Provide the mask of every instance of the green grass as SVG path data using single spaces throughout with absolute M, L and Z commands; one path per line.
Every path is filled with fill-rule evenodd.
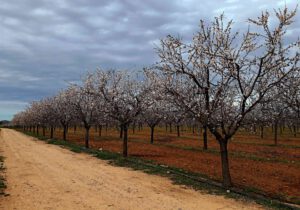
M 68 148 L 72 151 L 77 153 L 81 153 L 82 151 L 82 147 L 78 145 L 72 144 L 70 142 L 66 141 L 59 140 L 55 139 L 51 139 L 46 141 L 48 142 L 46 143 L 51 144 L 63 146 Z
M 4 157 L 2 156 L 0 156 L 0 195 L 5 195 L 5 193 L 6 185 L 5 180 L 3 176 L 3 172 L 5 168 L 4 165 Z
M 4 159 L 4 157 L 0 155 L 0 196 L 7 195 L 5 192 L 5 190 L 7 186 L 6 187 L 6 182 L 4 177 L 3 174 L 5 169 L 4 162 L 5 157 Z M 1 128 L 0 131 L 1 133 Z
M 186 171 L 182 169 L 168 166 L 156 163 L 156 162 L 135 157 L 130 157 L 124 158 L 121 154 L 108 151 L 104 150 L 87 149 L 82 146 L 70 142 L 57 139 L 48 139 L 31 133 L 25 132 L 26 134 L 47 142 L 47 143 L 61 146 L 70 150 L 77 153 L 81 152 L 90 154 L 99 159 L 106 160 L 111 164 L 117 166 L 130 168 L 134 170 L 142 171 L 146 173 L 158 175 L 162 176 L 167 177 L 172 180 L 175 184 L 184 185 L 203 192 L 216 195 L 223 195 L 227 197 L 233 198 L 247 202 L 249 201 L 253 201 L 266 207 L 274 209 L 297 209 L 278 200 L 273 198 L 269 198 L 262 195 L 258 189 L 251 188 L 245 188 L 241 189 L 236 188 L 230 189 L 230 193 L 222 187 L 221 183 L 211 179 L 205 175 L 197 173 Z M 297 200 L 295 203 L 300 204 Z

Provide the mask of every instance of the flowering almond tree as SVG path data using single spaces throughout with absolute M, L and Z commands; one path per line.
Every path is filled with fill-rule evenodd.
M 87 74 L 85 78 L 83 79 L 82 84 L 82 85 L 71 86 L 69 89 L 72 94 L 72 98 L 71 103 L 75 113 L 76 117 L 83 123 L 85 130 L 85 147 L 89 149 L 89 140 L 90 138 L 89 131 L 92 125 L 97 123 L 98 118 L 100 117 L 99 112 L 101 113 L 104 106 L 103 102 L 102 97 L 96 97 L 95 92 L 96 92 L 95 81 L 95 76 L 92 74 Z
M 55 96 L 53 100 L 53 107 L 51 107 L 55 110 L 57 121 L 59 121 L 63 128 L 63 140 L 66 140 L 67 138 L 67 130 L 70 123 L 74 118 L 74 112 L 71 101 L 73 100 L 73 94 L 72 90 L 68 89 L 57 93 L 59 94 Z
M 150 128 L 150 143 L 153 144 L 154 142 L 154 131 L 156 126 L 165 118 L 166 118 L 166 106 L 167 102 L 165 101 L 163 97 L 161 97 L 162 93 L 161 94 L 159 87 L 158 89 L 155 82 L 154 84 L 148 76 L 147 81 L 147 88 L 148 90 L 144 96 L 143 99 L 144 104 L 148 104 L 147 105 L 146 107 L 145 105 L 141 113 L 141 114 L 143 121 L 145 121 Z
M 46 127 L 50 127 L 50 138 L 53 138 L 54 136 L 54 127 L 57 123 L 57 114 L 55 111 L 54 107 L 54 103 L 55 101 L 53 97 L 44 99 L 39 102 L 40 104 L 40 108 L 41 110 L 40 115 L 43 120 L 42 119 L 43 131 L 43 136 L 45 136 L 45 131 Z
M 36 133 L 37 135 L 41 134 L 39 132 L 41 125 L 43 128 L 43 135 L 44 133 L 44 127 L 46 123 L 46 113 L 44 109 L 43 101 L 33 101 L 32 103 L 31 101 L 30 108 L 31 118 L 33 122 L 36 127 Z
M 160 72 L 149 71 L 149 69 L 146 71 L 147 77 L 151 78 L 153 84 L 155 84 L 156 89 L 160 91 L 160 94 L 164 96 L 166 116 L 166 120 L 177 124 L 177 135 L 179 135 L 179 123 L 185 118 L 189 115 L 191 116 L 203 125 L 203 149 L 207 151 L 207 124 L 203 117 L 203 111 L 205 107 L 203 94 L 199 90 L 195 84 L 190 82 L 189 78 L 184 75 L 171 74 L 167 73 L 167 74 L 160 75 Z
M 27 115 L 26 111 L 22 111 L 14 115 L 11 123 L 13 124 L 11 125 L 22 126 L 24 131 L 27 130 L 30 124 L 29 122 L 25 122 L 27 121 L 25 120 Z
M 120 126 L 123 130 L 123 156 L 127 158 L 128 152 L 128 128 L 131 123 L 134 122 L 141 113 L 144 107 L 143 98 L 145 94 L 146 90 L 143 85 L 143 82 L 133 78 L 128 72 L 124 71 L 110 71 L 106 72 L 100 70 L 96 71 L 98 86 L 98 93 L 99 97 L 103 97 L 106 105 L 106 112 L 109 117 L 119 122 Z
M 286 7 L 282 10 L 275 10 L 276 25 L 270 23 L 270 15 L 267 11 L 262 13 L 257 19 L 249 19 L 249 29 L 241 37 L 239 32 L 232 32 L 233 21 L 226 21 L 223 15 L 217 17 L 210 24 L 200 21 L 200 30 L 194 35 L 192 43 L 186 44 L 179 38 L 168 36 L 161 41 L 161 46 L 156 50 L 161 60 L 157 66 L 162 78 L 179 81 L 183 79 L 192 84 L 197 90 L 198 94 L 196 99 L 200 98 L 204 108 L 200 110 L 198 114 L 202 119 L 202 124 L 206 124 L 210 132 L 214 135 L 220 146 L 223 182 L 224 187 L 231 187 L 232 183 L 229 169 L 228 152 L 227 148 L 228 142 L 241 125 L 246 115 L 254 109 L 259 103 L 265 99 L 272 90 L 286 78 L 293 79 L 292 75 L 299 70 L 299 40 L 292 43 L 285 39 L 286 29 L 293 21 L 297 10 L 289 11 Z M 182 90 L 172 89 L 174 95 L 180 98 L 182 94 L 176 94 Z M 185 101 L 185 97 L 177 100 Z M 252 32 L 252 28 L 255 28 L 255 32 Z

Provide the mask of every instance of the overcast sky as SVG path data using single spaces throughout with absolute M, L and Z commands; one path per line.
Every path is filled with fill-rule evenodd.
M 65 88 L 68 82 L 77 81 L 84 72 L 94 70 L 98 67 L 107 68 L 122 68 L 137 69 L 154 63 L 157 59 L 154 48 L 159 39 L 169 34 L 178 35 L 188 40 L 196 31 L 200 19 L 210 20 L 215 16 L 223 12 L 229 18 L 235 19 L 235 28 L 241 30 L 247 26 L 247 17 L 256 18 L 262 10 L 277 8 L 286 5 L 291 8 L 295 7 L 299 0 L 213 0 L 206 1 L 196 0 L 46 0 L 1 0 L 0 7 L 0 120 L 12 118 L 13 114 L 25 108 L 30 101 L 53 95 L 60 89 Z M 297 37 L 300 33 L 300 16 L 298 13 L 296 23 L 291 27 L 290 36 Z

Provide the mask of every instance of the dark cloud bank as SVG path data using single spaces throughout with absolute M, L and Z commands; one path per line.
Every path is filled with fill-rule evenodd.
M 286 5 L 292 9 L 300 0 L 288 0 L 284 1 L 272 0 L 251 0 L 247 1 L 239 0 L 213 0 L 209 1 L 185 0 L 150 0 L 146 1 L 136 0 L 49 0 L 45 1 L 39 0 L 10 0 L 0 2 L 0 119 L 11 119 L 12 115 L 18 111 L 23 109 L 29 101 L 54 94 L 58 90 L 66 86 L 67 82 L 77 80 L 88 70 L 93 70 L 97 67 L 110 68 L 140 68 L 154 63 L 157 59 L 153 47 L 158 43 L 159 39 L 164 37 L 168 34 L 179 35 L 188 40 L 196 30 L 200 19 L 208 20 L 223 12 L 229 18 L 234 18 L 237 30 L 247 27 L 246 21 L 248 17 L 257 17 L 261 11 L 266 9 L 271 10 Z M 296 22 L 289 33 L 292 39 L 297 37 L 300 31 L 299 14 Z

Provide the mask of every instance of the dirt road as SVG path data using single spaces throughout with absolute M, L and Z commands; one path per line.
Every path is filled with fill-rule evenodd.
M 207 195 L 196 191 L 172 184 L 168 179 L 124 168 L 110 166 L 104 161 L 97 159 L 85 154 L 78 154 L 53 145 L 49 145 L 20 133 L 13 130 L 5 129 L 1 129 L 0 134 L 0 153 L 5 156 L 6 178 L 8 187 L 6 193 L 10 194 L 9 196 L 0 198 L 0 210 L 46 210 L 59 209 L 66 210 L 93 209 L 97 210 L 104 209 L 174 209 L 178 210 L 193 209 L 259 209 L 258 205 L 240 202 L 230 199 L 226 199 L 220 196 Z

